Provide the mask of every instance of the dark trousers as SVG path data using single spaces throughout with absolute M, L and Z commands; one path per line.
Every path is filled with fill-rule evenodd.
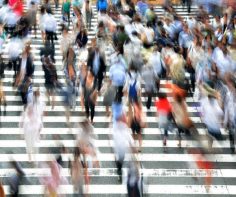
M 116 90 L 115 101 L 120 102 L 122 101 L 123 93 L 123 86 L 120 86 L 116 87 Z
M 233 154 L 235 151 L 235 128 L 234 127 L 230 127 L 229 130 L 229 136 L 230 144 L 230 148 Z
M 24 106 L 27 105 L 27 93 L 22 91 L 21 90 L 20 95 L 22 99 L 22 102 Z
M 46 39 L 52 43 L 53 45 L 54 43 L 54 34 L 55 36 L 54 32 L 48 31 L 46 31 Z
M 99 76 L 95 76 L 94 81 L 96 85 L 97 83 L 97 90 L 100 91 L 102 86 L 103 78 L 104 77 Z
M 19 63 L 20 65 L 19 58 L 14 58 L 16 59 L 10 59 L 8 67 L 10 68 L 8 69 L 12 69 L 12 67 L 14 71 L 14 75 L 15 77 L 19 69 L 20 66 Z
M 91 120 L 92 122 L 94 117 L 95 111 L 95 104 L 91 101 L 85 101 L 85 110 L 87 118 L 89 118 L 90 115 Z
M 210 128 L 208 128 L 208 132 L 210 136 L 209 135 L 208 142 L 211 149 L 213 142 L 213 138 L 214 138 L 219 141 L 223 140 L 223 137 L 220 131 L 216 131 Z
M 135 184 L 131 186 L 129 183 L 129 180 L 127 184 L 128 197 L 140 197 L 140 193 L 139 189 L 138 182 L 135 182 Z
M 192 91 L 193 93 L 195 90 L 195 79 L 196 81 L 195 75 L 195 71 L 193 67 L 191 66 L 187 68 L 186 67 L 186 71 L 190 74 L 190 78 Z
M 116 161 L 117 173 L 119 176 L 122 176 L 122 168 L 124 160 L 124 155 L 119 155 L 119 159 Z
M 152 101 L 153 91 L 148 91 L 150 92 L 146 92 L 147 96 L 147 100 L 146 105 L 147 109 L 150 109 Z

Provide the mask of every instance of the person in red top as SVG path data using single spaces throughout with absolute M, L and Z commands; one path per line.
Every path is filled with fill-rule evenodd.
M 167 98 L 166 94 L 164 93 L 159 93 L 158 98 L 159 98 L 156 102 L 155 100 L 155 105 L 157 109 L 157 116 L 159 119 L 159 128 L 160 130 L 164 130 L 163 142 L 163 146 L 166 146 L 166 142 L 168 135 L 168 128 L 170 123 L 171 111 L 171 105 Z
M 17 14 L 20 18 L 23 14 L 23 0 L 9 0 L 8 3 L 11 8 L 15 14 Z

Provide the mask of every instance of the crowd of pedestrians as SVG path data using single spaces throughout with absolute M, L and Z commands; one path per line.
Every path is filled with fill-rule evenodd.
M 235 98 L 236 90 L 236 13 L 234 1 L 225 0 L 219 1 L 196 1 L 186 0 L 182 1 L 183 7 L 187 6 L 190 14 L 192 4 L 197 4 L 200 8 L 195 16 L 183 17 L 176 12 L 170 1 L 163 1 L 164 12 L 159 18 L 155 12 L 155 6 L 151 5 L 145 0 L 140 0 L 136 2 L 128 0 L 98 0 L 95 5 L 98 12 L 98 18 L 94 18 L 94 11 L 92 0 L 67 0 L 51 2 L 47 0 L 41 2 L 37 0 L 29 0 L 25 2 L 27 9 L 23 9 L 24 2 L 20 0 L 2 0 L 0 4 L 0 62 L 1 66 L 0 99 L 0 104 L 4 106 L 5 114 L 7 107 L 7 101 L 4 91 L 4 70 L 13 70 L 12 87 L 21 98 L 24 108 L 19 126 L 23 131 L 29 161 L 35 161 L 40 147 L 40 133 L 43 128 L 43 117 L 47 115 L 45 106 L 50 105 L 53 111 L 55 104 L 55 96 L 62 96 L 65 108 L 66 124 L 69 129 L 78 128 L 78 134 L 74 136 L 76 141 L 73 156 L 70 160 L 69 166 L 65 166 L 61 157 L 44 164 L 50 169 L 51 175 L 40 180 L 45 186 L 45 193 L 49 196 L 59 196 L 57 192 L 59 185 L 70 182 L 60 175 L 61 168 L 66 167 L 71 168 L 71 182 L 74 186 L 74 192 L 83 195 L 89 193 L 89 168 L 100 168 L 99 151 L 94 144 L 97 138 L 94 131 L 96 127 L 96 106 L 99 98 L 103 97 L 103 104 L 106 108 L 106 116 L 110 119 L 115 158 L 119 180 L 122 181 L 122 168 L 127 166 L 127 191 L 129 197 L 138 197 L 142 195 L 140 187 L 141 175 L 140 171 L 141 165 L 136 156 L 142 152 L 142 132 L 148 125 L 148 117 L 146 113 L 155 106 L 157 114 L 157 121 L 156 132 L 161 131 L 164 151 L 168 150 L 168 132 L 176 132 L 179 148 L 183 138 L 190 139 L 196 141 L 198 149 L 188 149 L 188 153 L 193 155 L 197 152 L 202 162 L 196 166 L 206 170 L 208 174 L 205 181 L 207 192 L 211 183 L 211 174 L 209 168 L 213 167 L 207 160 L 207 152 L 214 152 L 213 141 L 229 139 L 231 154 L 235 153 L 236 102 Z M 195 122 L 191 119 L 187 101 L 190 96 L 197 104 L 196 109 L 206 129 L 206 135 L 199 134 Z M 48 102 L 44 103 L 42 99 L 43 95 L 34 83 L 34 70 L 44 70 L 46 95 Z M 32 44 L 37 37 L 38 29 L 41 33 L 42 45 L 39 52 L 42 68 L 36 68 Z M 12 190 L 12 196 L 17 196 L 19 191 L 16 187 L 24 173 L 17 161 L 12 163 L 17 172 L 17 181 L 10 181 Z M 75 110 L 78 105 L 84 114 L 85 118 L 80 124 L 72 125 L 70 119 L 71 111 Z M 59 43 L 62 60 L 56 60 L 55 55 L 57 42 Z M 63 71 L 65 82 L 59 81 L 57 71 Z M 89 40 L 88 31 L 95 31 L 95 37 Z M 108 46 L 113 51 L 108 58 L 107 53 Z M 60 13 L 60 22 L 55 17 L 55 12 Z M 61 154 L 67 152 L 66 148 L 62 145 Z M 81 103 L 75 102 L 79 96 Z M 97 26 L 92 26 L 95 19 Z M 222 128 L 228 135 L 223 135 Z M 35 162 L 35 166 L 43 164 Z M 203 144 L 206 139 L 208 144 Z M 129 161 L 126 166 L 125 160 Z

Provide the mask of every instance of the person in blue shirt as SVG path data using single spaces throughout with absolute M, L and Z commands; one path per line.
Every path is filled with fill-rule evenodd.
M 137 2 L 137 6 L 139 11 L 142 16 L 145 16 L 146 12 L 149 7 L 145 0 L 141 0 Z
M 193 40 L 193 36 L 192 36 L 190 31 L 187 25 L 185 24 L 183 27 L 183 31 L 180 32 L 178 40 L 179 44 L 179 45 L 181 48 L 184 59 L 188 58 L 187 57 L 187 52 L 190 45 Z
M 109 71 L 109 75 L 112 82 L 112 84 L 116 89 L 116 94 L 117 100 L 121 101 L 123 96 L 123 90 L 126 79 L 126 73 L 125 66 L 121 63 L 123 62 L 118 61 L 118 62 L 112 65 Z
M 97 10 L 101 12 L 106 12 L 106 11 L 108 7 L 108 5 L 107 0 L 98 0 L 97 3 Z

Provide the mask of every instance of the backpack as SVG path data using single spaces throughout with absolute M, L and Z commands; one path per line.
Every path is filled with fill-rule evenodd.
M 101 11 L 105 11 L 107 8 L 107 4 L 106 0 L 99 0 L 98 3 L 98 10 Z
M 137 91 L 136 86 L 137 81 L 135 78 L 135 82 L 132 84 L 130 84 L 129 91 L 129 98 L 133 101 L 137 101 L 138 99 Z

